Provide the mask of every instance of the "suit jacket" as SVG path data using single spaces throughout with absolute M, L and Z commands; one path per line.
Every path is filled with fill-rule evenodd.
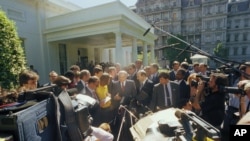
M 157 74 L 154 74 L 153 78 L 149 78 L 153 83 L 154 85 L 159 83 L 159 72 L 155 73 Z
M 172 70 L 171 72 L 170 70 L 169 76 L 169 80 L 174 81 L 176 80 L 174 70 Z
M 137 91 L 137 93 L 140 88 L 140 83 L 138 79 L 137 80 L 137 76 L 136 73 L 128 77 L 129 80 L 133 80 L 135 83 L 136 89 Z
M 112 96 L 112 100 L 116 94 L 120 94 L 118 95 L 122 97 L 123 98 L 119 101 L 113 101 L 111 102 L 116 104 L 114 105 L 117 109 L 117 106 L 119 106 L 119 104 L 128 105 L 130 104 L 130 100 L 132 100 L 136 95 L 136 89 L 135 82 L 132 80 L 126 80 L 125 83 L 125 87 L 124 89 L 126 90 L 122 90 L 121 84 L 120 81 L 118 81 L 114 82 L 114 86 L 111 94 Z
M 189 99 L 190 97 L 190 87 L 185 80 L 181 80 L 179 83 L 180 93 L 180 98 L 183 99 Z M 177 80 L 176 81 L 177 83 Z
M 84 94 L 86 91 L 86 87 L 85 89 L 86 86 L 82 83 L 81 79 L 78 83 L 77 81 L 76 89 L 77 87 L 78 93 Z M 92 97 L 92 96 L 91 95 L 91 97 Z
M 168 108 L 165 105 L 165 99 L 164 88 L 162 84 L 159 83 L 154 86 L 153 91 L 152 99 L 150 103 L 150 107 L 154 112 L 157 111 L 157 107 L 161 108 L 159 109 L 163 109 Z M 170 107 L 178 107 L 180 99 L 179 84 L 173 81 L 170 81 L 170 85 L 172 94 L 172 102 Z
M 148 79 L 147 79 L 140 90 L 140 87 L 139 90 L 137 94 L 136 99 L 138 101 L 142 104 L 148 106 L 149 106 L 150 102 L 152 98 L 153 89 L 154 85 L 152 81 Z

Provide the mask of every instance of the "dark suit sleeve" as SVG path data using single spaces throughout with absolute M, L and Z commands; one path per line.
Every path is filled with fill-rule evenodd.
M 157 95 L 157 91 L 156 93 L 157 89 L 156 86 L 154 86 L 152 95 L 152 99 L 150 103 L 150 108 L 153 112 L 156 111 Z
M 175 82 L 171 81 L 173 82 L 169 82 L 171 83 L 172 95 L 172 97 L 173 107 L 178 107 L 178 106 L 180 102 L 180 91 L 179 84 Z

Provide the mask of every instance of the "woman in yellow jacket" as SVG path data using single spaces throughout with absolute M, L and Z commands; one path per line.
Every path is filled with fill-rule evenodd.
M 98 98 L 100 102 L 100 110 L 99 112 L 101 119 L 100 123 L 105 122 L 109 122 L 114 119 L 111 103 L 111 96 L 109 92 L 108 94 L 108 85 L 110 81 L 110 77 L 108 73 L 103 73 L 103 74 L 100 78 L 100 82 L 98 88 L 97 86 L 96 93 Z

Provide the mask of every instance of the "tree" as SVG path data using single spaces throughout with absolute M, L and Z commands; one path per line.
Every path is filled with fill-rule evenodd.
M 26 63 L 26 59 L 24 56 L 24 52 L 22 47 L 21 46 L 21 42 L 16 31 L 15 23 L 9 19 L 7 17 L 5 13 L 1 10 L 0 11 L 0 79 L 1 87 L 4 89 L 12 89 L 17 87 L 18 85 L 18 77 L 22 70 L 25 69 Z
M 190 59 L 190 53 L 189 53 L 185 51 L 183 51 L 184 49 L 188 47 L 189 46 L 184 43 L 173 37 L 172 37 L 167 40 L 168 44 L 169 45 L 179 43 L 179 44 L 174 47 L 179 49 L 169 48 L 165 48 L 163 51 L 163 53 L 167 60 L 169 60 L 171 63 L 176 60 L 176 61 L 183 62 L 186 58 L 187 62 L 191 62 Z M 184 37 L 180 35 L 175 36 L 179 38 L 182 39 L 184 38 Z
M 218 57 L 227 59 L 228 57 L 228 49 L 224 47 L 222 43 L 218 43 L 216 47 L 213 49 L 214 55 L 216 55 Z

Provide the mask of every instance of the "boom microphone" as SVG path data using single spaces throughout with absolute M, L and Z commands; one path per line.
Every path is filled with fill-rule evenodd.
M 144 36 L 146 36 L 150 30 L 151 28 L 151 27 L 147 29 L 143 35 Z
M 152 27 L 156 27 L 152 24 L 150 28 L 147 29 L 143 35 L 144 36 L 146 36 Z

